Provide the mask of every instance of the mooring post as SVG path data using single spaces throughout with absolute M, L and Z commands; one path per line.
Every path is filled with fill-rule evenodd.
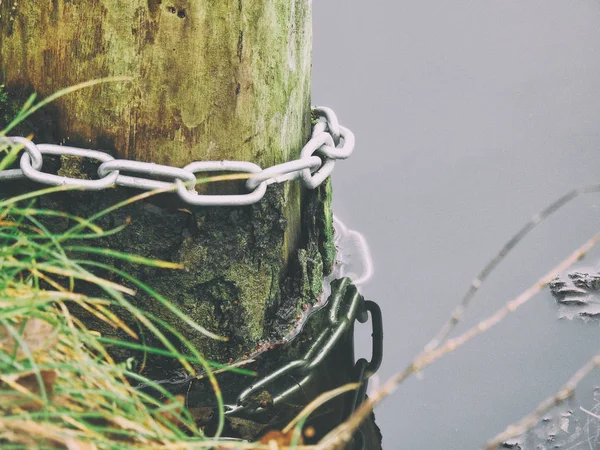
M 116 157 L 181 167 L 193 161 L 218 160 L 250 161 L 264 167 L 296 158 L 310 135 L 311 3 L 303 0 L 248 1 L 226 2 L 220 5 L 190 1 L 102 0 L 95 2 L 49 1 L 0 3 L 0 82 L 17 102 L 34 90 L 42 98 L 60 89 L 88 80 L 114 76 L 132 76 L 131 82 L 105 83 L 64 96 L 52 105 L 52 116 L 38 134 L 51 135 L 56 143 L 107 151 Z M 231 337 L 229 351 L 203 349 L 210 357 L 237 358 L 264 335 L 266 311 L 282 301 L 281 291 L 290 259 L 296 254 L 301 243 L 301 186 L 297 183 L 287 183 L 271 191 L 262 205 L 250 208 L 183 212 L 168 209 L 155 217 L 146 207 L 143 217 L 132 214 L 132 225 L 143 237 L 135 239 L 131 233 L 117 243 L 123 249 L 163 258 L 170 257 L 187 265 L 188 272 L 160 279 L 163 294 L 180 305 L 191 317 L 216 332 Z M 186 336 L 202 348 L 203 338 L 186 332 Z M 210 188 L 215 191 L 232 189 L 222 183 Z
M 32 141 L 87 148 L 108 153 L 116 158 L 182 167 L 194 161 L 249 161 L 264 168 L 298 158 L 311 133 L 311 0 L 265 0 L 212 3 L 183 0 L 98 0 L 92 3 L 63 0 L 24 2 L 0 1 L 0 84 L 4 85 L 13 108 L 35 91 L 43 98 L 63 88 L 90 80 L 119 76 L 131 77 L 130 81 L 103 83 L 68 94 L 54 102 L 40 120 L 23 124 L 17 131 L 22 135 L 33 134 Z M 169 271 L 126 265 L 124 269 L 162 294 L 196 322 L 229 341 L 212 341 L 181 322 L 142 292 L 133 301 L 153 315 L 170 323 L 209 359 L 224 362 L 242 358 L 267 337 L 283 335 L 306 306 L 319 298 L 324 276 L 335 262 L 329 180 L 313 191 L 295 181 L 271 186 L 262 200 L 251 206 L 201 207 L 185 204 L 172 193 L 122 208 L 101 219 L 106 227 L 129 223 L 123 231 L 97 244 L 136 254 L 178 262 L 185 266 L 185 271 Z M 86 217 L 132 194 L 123 188 L 100 193 L 70 192 L 38 199 L 43 207 L 56 208 Z M 61 157 L 50 170 L 76 177 L 97 177 L 96 167 L 69 157 Z M 201 192 L 230 194 L 241 189 L 228 182 L 196 187 Z M 103 335 L 115 334 L 112 328 L 94 324 Z M 53 222 L 52 227 L 65 227 L 69 224 Z

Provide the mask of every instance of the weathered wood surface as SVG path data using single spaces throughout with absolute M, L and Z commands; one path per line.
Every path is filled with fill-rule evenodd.
M 3 82 L 11 86 L 20 85 L 47 95 L 67 86 L 97 78 L 122 75 L 135 77 L 131 83 L 112 83 L 72 94 L 58 102 L 59 136 L 65 143 L 87 141 L 91 147 L 111 146 L 123 158 L 180 166 L 194 160 L 238 159 L 252 161 L 264 166 L 294 158 L 307 135 L 310 118 L 311 36 L 311 9 L 308 1 L 264 0 L 225 2 L 138 0 L 108 0 L 86 1 L 48 0 L 19 2 L 4 0 L 0 7 L 0 72 Z
M 249 160 L 264 167 L 297 158 L 310 133 L 311 2 L 306 0 L 241 0 L 225 2 L 138 0 L 42 0 L 30 1 L 0 0 L 0 84 L 5 84 L 12 104 L 0 106 L 0 113 L 12 110 L 34 90 L 42 97 L 76 83 L 111 76 L 132 76 L 132 82 L 104 84 L 65 96 L 17 131 L 21 134 L 35 133 L 34 140 L 105 150 L 118 157 L 181 166 L 195 160 Z M 132 300 L 156 316 L 169 321 L 209 359 L 226 361 L 252 351 L 260 340 L 283 335 L 305 304 L 314 302 L 320 293 L 323 274 L 332 266 L 335 252 L 332 241 L 331 189 L 328 181 L 316 191 L 304 191 L 297 182 L 272 187 L 258 205 L 236 208 L 192 208 L 167 195 L 123 208 L 102 219 L 99 224 L 108 228 L 131 221 L 124 231 L 96 245 L 183 263 L 187 270 L 170 272 L 117 263 L 119 267 L 147 283 L 181 308 L 191 318 L 212 331 L 229 338 L 227 343 L 212 341 L 187 328 L 142 292 Z M 57 208 L 86 217 L 132 194 L 122 189 L 104 194 L 77 192 L 39 199 L 40 207 Z M 46 163 L 44 169 L 93 177 L 96 166 L 67 159 Z M 69 222 L 56 220 L 48 225 L 57 230 L 68 228 Z M 216 184 L 211 190 L 227 192 L 233 188 Z M 105 335 L 114 330 L 94 324 Z M 347 375 L 340 372 L 338 382 L 345 383 Z
M 92 2 L 62 0 L 21 2 L 0 1 L 0 80 L 16 103 L 35 90 L 42 97 L 76 83 L 109 76 L 133 76 L 132 82 L 108 83 L 67 95 L 54 104 L 41 129 L 35 128 L 39 139 L 103 150 L 123 158 L 182 166 L 194 160 L 249 160 L 263 167 L 296 158 L 310 132 L 311 3 L 304 0 L 214 2 L 139 0 L 100 0 Z M 322 251 L 328 248 L 313 239 L 318 235 L 331 233 L 329 205 L 324 194 L 302 193 L 298 182 L 271 189 L 260 206 L 241 208 L 191 208 L 169 199 L 156 208 L 139 204 L 112 215 L 108 226 L 133 217 L 127 231 L 101 244 L 144 255 L 185 263 L 186 273 L 152 274 L 132 268 L 135 275 L 150 283 L 206 327 L 232 339 L 229 348 L 209 342 L 183 328 L 184 334 L 211 357 L 236 358 L 271 331 L 265 316 L 273 314 L 282 303 L 286 276 L 292 266 L 303 271 L 304 281 L 286 282 L 292 295 L 308 283 L 317 290 L 318 279 L 323 271 Z M 113 202 L 119 197 L 74 193 L 66 203 L 71 212 L 86 215 Z M 310 196 L 321 195 L 326 203 L 319 216 L 310 211 L 307 220 L 320 223 L 321 232 L 302 229 L 301 203 L 307 204 Z M 86 173 L 86 167 L 72 168 L 63 160 L 59 170 Z M 311 299 L 295 297 L 294 310 Z M 153 313 L 163 317 L 163 310 L 149 306 Z M 331 265 L 331 245 L 324 264 Z M 211 190 L 232 190 L 219 184 Z M 302 247 L 306 249 L 299 259 L 297 251 Z

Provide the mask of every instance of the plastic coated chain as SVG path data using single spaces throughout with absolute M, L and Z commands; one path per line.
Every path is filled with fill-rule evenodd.
M 103 190 L 116 185 L 144 190 L 173 189 L 183 201 L 191 205 L 206 206 L 240 206 L 253 204 L 261 200 L 269 184 L 300 179 L 307 188 L 313 189 L 320 185 L 332 172 L 336 160 L 349 158 L 354 148 L 355 140 L 352 132 L 339 124 L 337 117 L 331 108 L 317 107 L 313 109 L 319 118 L 313 128 L 311 138 L 301 151 L 299 159 L 280 164 L 264 169 L 254 163 L 239 161 L 198 161 L 190 163 L 183 168 L 129 160 L 116 159 L 107 153 L 100 151 L 49 144 L 36 144 L 23 137 L 0 137 L 0 145 L 19 146 L 25 150 L 20 159 L 20 168 L 0 171 L 0 182 L 24 179 L 51 186 L 69 185 L 84 190 Z M 246 183 L 247 194 L 237 195 L 200 195 L 193 189 L 197 182 L 196 173 L 221 171 L 250 173 Z M 100 164 L 97 171 L 100 179 L 86 180 L 66 177 L 42 172 L 44 155 L 69 155 L 98 160 Z M 162 177 L 173 181 L 159 181 L 149 177 Z M 128 176 L 120 172 L 136 173 L 143 176 Z

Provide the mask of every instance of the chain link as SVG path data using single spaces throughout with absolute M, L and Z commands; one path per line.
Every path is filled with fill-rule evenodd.
M 103 177 L 108 176 L 111 172 L 118 171 L 118 172 L 125 171 L 169 178 L 176 180 L 181 180 L 191 186 L 195 186 L 197 180 L 194 174 L 186 170 L 170 166 L 127 160 L 112 160 L 101 164 L 98 168 L 98 176 Z M 160 189 L 165 189 L 171 187 L 172 183 L 137 177 L 126 176 L 119 174 L 116 181 L 116 185 L 147 190 Z
M 315 113 L 320 117 L 325 119 L 324 121 L 328 126 L 328 128 L 336 146 L 339 144 L 340 139 L 341 135 L 340 126 L 337 116 L 331 108 L 325 107 L 319 107 L 314 109 Z
M 313 189 L 320 185 L 331 173 L 334 169 L 335 163 L 334 159 L 325 158 L 325 162 L 312 175 L 309 169 L 304 169 L 301 173 L 301 175 L 304 185 L 310 189 Z M 301 159 L 308 158 L 325 146 L 333 147 L 334 143 L 332 136 L 324 131 L 312 136 L 310 141 L 304 147 L 301 152 Z
M 16 144 L 17 150 L 19 150 L 19 147 L 24 149 L 30 157 L 31 163 L 34 169 L 39 170 L 41 169 L 43 162 L 43 156 L 35 145 L 28 139 L 21 137 L 14 137 L 10 138 L 4 138 L 0 139 L 0 145 L 12 146 Z M 0 181 L 10 181 L 25 178 L 22 169 L 9 169 L 7 170 L 0 171 Z
M 253 163 L 241 161 L 195 161 L 181 168 L 144 162 L 116 159 L 107 153 L 101 151 L 48 144 L 36 144 L 23 137 L 0 137 L 0 145 L 23 147 L 24 152 L 21 156 L 18 169 L 9 169 L 0 171 L 0 182 L 27 179 L 45 185 L 55 186 L 62 185 L 74 186 L 83 190 L 102 190 L 116 186 L 120 186 L 144 190 L 171 189 L 184 201 L 190 205 L 209 206 L 240 206 L 253 204 L 261 200 L 270 184 L 300 179 L 306 188 L 313 189 L 319 186 L 333 171 L 336 160 L 349 158 L 354 148 L 355 139 L 352 132 L 339 124 L 338 118 L 332 109 L 325 107 L 315 107 L 314 111 L 317 118 L 312 130 L 311 138 L 301 151 L 299 159 L 280 164 L 264 169 Z M 248 193 L 239 195 L 199 195 L 194 188 L 197 182 L 196 173 L 215 171 L 240 172 L 249 174 L 245 186 Z M 100 161 L 97 171 L 99 178 L 91 180 L 67 177 L 43 172 L 44 155 L 62 156 L 68 155 Z M 123 172 L 134 173 L 141 176 L 124 175 Z M 170 181 L 158 181 L 155 177 L 163 178 Z
M 249 205 L 260 201 L 266 192 L 267 186 L 263 181 L 254 191 L 247 194 L 239 195 L 199 195 L 194 191 L 190 191 L 181 180 L 176 180 L 177 186 L 177 193 L 181 199 L 191 205 L 214 206 L 238 206 Z M 184 167 L 184 170 L 190 171 L 191 173 L 213 171 L 229 171 L 253 173 L 259 173 L 263 170 L 257 165 L 249 162 L 235 161 L 196 161 Z
M 365 301 L 348 277 L 333 282 L 331 296 L 325 307 L 329 326 L 319 334 L 301 358 L 292 361 L 256 381 L 249 387 L 239 394 L 235 403 L 228 405 L 226 414 L 236 416 L 247 417 L 260 416 L 264 411 L 252 402 L 254 398 L 259 397 L 262 392 L 270 392 L 270 405 L 275 406 L 293 403 L 296 396 L 306 390 L 310 384 L 318 383 L 318 370 L 324 360 L 339 348 L 338 344 L 353 326 L 355 319 L 364 324 L 371 315 L 373 331 L 372 354 L 370 362 L 362 358 L 356 363 L 355 370 L 360 364 L 364 366 L 358 377 L 362 387 L 352 401 L 348 412 L 351 413 L 364 398 L 367 380 L 379 369 L 383 356 L 383 328 L 381 312 L 377 304 L 371 301 Z M 323 310 L 317 309 L 315 313 Z
M 33 167 L 30 155 L 27 151 L 22 156 L 20 160 L 20 166 L 25 177 L 32 181 L 47 185 L 53 186 L 68 185 L 81 187 L 82 189 L 95 191 L 105 189 L 114 186 L 119 175 L 119 171 L 114 171 L 97 180 L 93 180 L 73 178 L 46 173 Z M 64 155 L 78 156 L 105 162 L 115 160 L 112 156 L 103 152 L 85 149 L 48 144 L 41 144 L 36 146 L 41 155 L 53 155 L 57 156 Z

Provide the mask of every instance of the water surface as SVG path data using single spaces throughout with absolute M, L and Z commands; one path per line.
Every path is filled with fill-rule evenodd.
M 425 1 L 414 2 L 321 0 L 314 2 L 314 30 L 313 103 L 331 106 L 357 136 L 357 150 L 349 160 L 338 163 L 333 176 L 335 213 L 351 228 L 364 232 L 372 249 L 376 276 L 361 290 L 384 308 L 386 355 L 379 375 L 383 381 L 409 362 L 442 325 L 475 275 L 517 229 L 541 208 L 575 186 L 600 181 L 600 3 L 596 1 L 567 2 L 563 0 Z M 561 320 L 555 300 L 547 289 L 498 327 L 425 370 L 421 379 L 411 378 L 376 410 L 386 449 L 476 449 L 510 423 L 522 417 L 553 392 L 600 348 L 599 323 Z M 518 247 L 483 287 L 459 331 L 467 329 L 521 291 L 600 229 L 600 195 L 591 195 L 576 200 L 538 228 L 526 242 Z M 600 383 L 598 371 L 578 393 L 578 404 L 590 409 L 595 405 L 591 387 Z M 586 265 L 599 265 L 600 251 L 587 258 Z M 368 352 L 368 331 L 364 331 L 360 352 Z

